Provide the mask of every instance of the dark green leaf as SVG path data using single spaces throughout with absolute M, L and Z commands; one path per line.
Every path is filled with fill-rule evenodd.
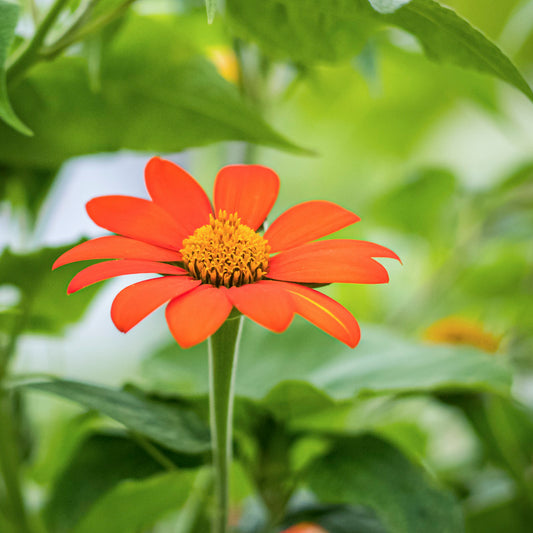
M 0 312 L 0 330 L 7 327 L 20 317 L 23 322 L 22 327 L 24 331 L 52 334 L 57 334 L 62 332 L 65 326 L 76 322 L 82 317 L 88 306 L 100 288 L 95 286 L 83 291 L 75 298 L 68 297 L 66 293 L 66 286 L 80 266 L 71 265 L 56 271 L 51 270 L 53 262 L 63 253 L 73 246 L 69 245 L 56 248 L 46 248 L 26 254 L 17 254 L 6 249 L 0 256 L 0 283 L 14 286 L 21 290 L 21 298 L 19 307 Z
M 7 90 L 5 65 L 14 37 L 14 33 L 18 18 L 20 9 L 18 5 L 8 0 L 0 0 L 0 119 L 20 133 L 27 135 L 32 135 L 31 131 L 16 115 L 10 103 Z
M 508 394 L 511 382 L 510 370 L 494 357 L 472 348 L 432 345 L 407 341 L 382 328 L 362 326 L 362 343 L 353 351 L 333 338 L 301 320 L 296 320 L 289 330 L 280 335 L 276 335 L 250 322 L 245 324 L 240 351 L 240 358 L 236 381 L 236 395 L 261 402 L 283 417 L 299 416 L 317 409 L 331 406 L 334 401 L 342 401 L 358 396 L 430 392 L 446 390 L 485 391 Z M 177 353 L 178 349 L 174 343 L 168 350 L 164 350 L 145 363 L 144 375 L 156 389 L 187 395 L 205 395 L 207 391 L 207 368 L 204 345 Z
M 20 103 L 21 115 L 30 122 L 36 134 L 32 139 L 25 139 L 0 126 L 0 160 L 15 166 L 49 167 L 61 164 L 67 158 L 83 154 L 129 149 L 156 152 L 177 152 L 192 146 L 198 146 L 224 140 L 243 140 L 290 150 L 299 150 L 270 127 L 255 110 L 241 99 L 237 87 L 222 78 L 211 63 L 199 54 L 187 40 L 187 28 L 174 17 L 132 17 L 124 25 L 109 47 L 104 49 L 101 65 L 101 89 L 96 93 L 91 90 L 86 61 L 81 57 L 66 57 L 36 66 L 18 86 L 15 98 Z
M 271 0 L 258 4 L 244 0 L 228 0 L 227 8 L 237 30 L 242 36 L 259 42 L 264 48 L 277 55 L 288 56 L 297 61 L 309 62 L 330 61 L 351 57 L 360 51 L 368 35 L 382 25 L 395 26 L 413 34 L 420 42 L 430 59 L 449 62 L 495 76 L 519 89 L 529 98 L 533 100 L 533 92 L 511 61 L 497 46 L 453 11 L 432 0 L 412 0 L 408 2 L 397 0 L 374 0 L 374 10 L 367 0 L 336 0 L 332 2 L 323 2 L 319 0 Z
M 387 442 L 372 435 L 363 435 L 337 441 L 328 454 L 320 458 L 312 465 L 308 474 L 308 481 L 311 488 L 322 501 L 336 503 L 361 504 L 372 508 L 390 533 L 427 533 L 428 531 L 442 533 L 459 533 L 464 530 L 461 511 L 451 495 L 437 486 L 419 467 L 414 465 L 397 449 Z
M 209 430 L 203 423 L 192 411 L 181 406 L 169 405 L 140 397 L 129 392 L 70 381 L 58 380 L 53 382 L 33 383 L 26 386 L 51 393 L 79 403 L 87 408 L 96 410 L 114 419 L 123 424 L 129 429 L 150 438 L 168 448 L 177 452 L 190 453 L 201 453 L 210 449 Z

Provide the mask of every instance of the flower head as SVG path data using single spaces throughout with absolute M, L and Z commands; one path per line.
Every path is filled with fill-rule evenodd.
M 150 160 L 145 169 L 146 184 L 151 200 L 122 196 L 102 196 L 87 202 L 87 213 L 96 224 L 116 234 L 87 241 L 66 252 L 54 264 L 54 268 L 77 261 L 100 259 L 108 260 L 86 267 L 74 277 L 68 287 L 68 294 L 100 281 L 125 274 L 152 273 L 159 276 L 127 286 L 115 297 L 111 310 L 112 321 L 120 331 L 126 332 L 157 308 L 167 303 L 166 316 L 170 331 L 182 347 L 189 347 L 201 342 L 214 333 L 228 317 L 233 308 L 270 330 L 281 333 L 288 327 L 296 313 L 353 348 L 360 339 L 359 327 L 353 316 L 337 302 L 308 285 L 338 282 L 374 284 L 388 282 L 387 270 L 373 258 L 378 257 L 398 258 L 394 252 L 374 243 L 349 239 L 316 240 L 358 221 L 359 217 L 334 203 L 323 201 L 309 201 L 294 206 L 277 218 L 263 234 L 259 232 L 277 197 L 280 179 L 271 169 L 257 165 L 232 165 L 222 168 L 216 177 L 213 208 L 203 189 L 186 171 L 169 161 L 155 157 Z
M 451 344 L 469 346 L 473 346 L 490 353 L 495 353 L 498 349 L 501 342 L 501 336 L 497 336 L 490 332 L 485 330 L 482 324 L 473 320 L 457 316 L 450 316 L 437 321 L 427 328 L 424 334 L 424 338 L 429 341 L 435 343 Z
M 312 523 L 306 522 L 304 523 L 300 523 L 285 530 L 281 533 L 329 533 L 319 525 Z
M 214 65 L 218 72 L 223 78 L 232 83 L 236 83 L 239 78 L 239 66 L 236 55 L 230 47 L 224 46 L 213 46 L 208 49 L 208 57 Z

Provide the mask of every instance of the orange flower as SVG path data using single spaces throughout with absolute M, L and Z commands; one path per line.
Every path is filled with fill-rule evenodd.
M 239 65 L 235 54 L 231 48 L 224 46 L 216 46 L 208 48 L 208 57 L 215 66 L 219 74 L 228 81 L 232 83 L 237 83 L 239 76 Z
M 315 524 L 305 522 L 307 523 L 301 523 L 291 527 L 283 531 L 282 533 L 328 533 L 324 528 Z
M 166 316 L 169 328 L 178 343 L 186 348 L 201 342 L 214 333 L 228 317 L 233 308 L 272 331 L 282 332 L 290 325 L 295 312 L 353 348 L 361 337 L 358 324 L 352 315 L 337 302 L 307 285 L 338 282 L 371 284 L 388 282 L 387 270 L 374 257 L 398 258 L 394 252 L 382 246 L 364 241 L 340 239 L 310 242 L 359 221 L 359 217 L 336 204 L 324 201 L 308 201 L 292 207 L 275 220 L 263 235 L 258 233 L 278 196 L 279 178 L 271 169 L 257 165 L 230 165 L 219 170 L 214 187 L 214 210 L 203 189 L 186 171 L 169 161 L 155 157 L 150 160 L 145 169 L 146 186 L 152 200 L 123 196 L 105 196 L 92 199 L 86 206 L 88 214 L 97 225 L 117 234 L 94 239 L 78 245 L 58 258 L 53 268 L 77 261 L 100 259 L 114 259 L 89 266 L 75 276 L 67 288 L 69 294 L 99 281 L 126 274 L 150 273 L 163 275 L 125 287 L 116 297 L 111 308 L 111 318 L 119 331 L 126 332 L 167 301 Z
M 482 324 L 477 321 L 457 316 L 450 316 L 437 321 L 427 328 L 424 334 L 424 338 L 429 341 L 435 343 L 454 344 L 458 345 L 473 346 L 490 353 L 495 353 L 498 349 L 501 342 L 502 338 L 484 329 Z

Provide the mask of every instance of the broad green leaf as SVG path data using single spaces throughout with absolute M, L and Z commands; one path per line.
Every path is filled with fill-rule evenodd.
M 307 478 L 310 487 L 322 502 L 357 504 L 370 507 L 377 515 L 389 533 L 426 533 L 430 531 L 442 533 L 461 533 L 464 529 L 461 511 L 452 495 L 438 487 L 425 473 L 422 469 L 410 462 L 400 451 L 384 440 L 368 434 L 356 437 L 341 439 L 334 443 L 330 452 L 317 460 L 310 468 Z
M 391 15 L 385 15 L 386 22 L 406 30 L 416 36 L 420 41 L 427 55 L 432 59 L 442 61 L 449 61 L 463 67 L 477 70 L 494 76 L 508 83 L 518 89 L 533 101 L 533 92 L 518 70 L 506 55 L 492 42 L 453 11 L 432 0 L 412 0 L 411 2 Z
M 194 472 L 185 472 L 181 471 L 162 474 L 145 480 L 124 481 L 101 499 L 96 504 L 78 526 L 74 529 L 72 533 L 130 533 L 138 531 L 145 531 L 166 514 L 181 507 L 185 502 L 191 489 L 194 478 Z
M 406 3 L 399 0 L 375 0 L 372 7 L 368 0 L 336 0 L 326 3 L 319 0 L 276 0 L 264 1 L 261 5 L 243 0 L 227 0 L 227 10 L 238 32 L 246 38 L 254 40 L 270 52 L 280 56 L 288 56 L 297 61 L 309 62 L 332 61 L 352 57 L 360 51 L 367 37 L 383 25 L 398 27 L 414 35 L 420 42 L 428 56 L 434 60 L 449 62 L 492 75 L 512 85 L 524 93 L 528 98 L 533 99 L 533 92 L 519 72 L 506 55 L 492 42 L 453 11 L 432 0 L 412 0 Z
M 255 41 L 270 54 L 276 57 L 288 57 L 299 63 L 312 63 L 336 61 L 353 57 L 362 50 L 369 37 L 376 29 L 376 23 L 369 14 L 377 14 L 365 0 L 336 0 L 325 2 L 318 0 L 267 0 L 259 4 L 245 0 L 226 0 L 226 12 L 235 30 L 243 38 Z
M 23 103 L 22 116 L 31 122 L 35 135 L 31 140 L 14 134 L 0 125 L 0 161 L 15 166 L 51 167 L 61 164 L 65 159 L 78 155 L 124 149 L 158 152 L 177 152 L 192 146 L 199 146 L 223 140 L 243 140 L 290 150 L 299 150 L 270 127 L 252 107 L 243 101 L 236 86 L 223 79 L 217 72 L 213 64 L 199 54 L 187 40 L 187 28 L 175 17 L 131 17 L 124 25 L 110 45 L 104 49 L 101 64 L 100 90 L 96 93 L 91 90 L 85 58 L 70 56 L 36 66 L 17 87 L 15 101 Z
M 488 391 L 506 395 L 510 391 L 511 377 L 509 369 L 494 357 L 474 349 L 452 346 L 439 346 L 405 340 L 384 329 L 362 325 L 362 342 L 353 350 L 302 320 L 295 319 L 295 323 L 283 334 L 276 335 L 248 321 L 244 325 L 236 383 L 236 395 L 255 401 L 261 401 L 280 416 L 286 417 L 299 416 L 322 407 L 329 407 L 335 402 L 363 396 L 414 393 L 428 393 L 447 390 Z M 184 395 L 205 395 L 207 391 L 207 368 L 204 344 L 188 350 L 181 350 L 174 344 L 144 363 L 143 378 L 156 389 Z
M 58 334 L 62 332 L 65 326 L 77 322 L 83 315 L 93 298 L 97 293 L 100 287 L 90 287 L 76 298 L 69 298 L 66 293 L 66 286 L 80 266 L 71 265 L 57 271 L 51 271 L 52 263 L 63 253 L 73 246 L 69 245 L 55 248 L 45 248 L 31 253 L 23 254 L 14 253 L 7 249 L 0 255 L 0 286 L 4 284 L 15 286 L 21 291 L 20 303 L 17 307 L 0 312 L 0 330 L 9 329 L 14 320 L 22 320 L 23 331 L 51 334 Z
M 73 381 L 58 380 L 50 382 L 32 383 L 26 387 L 54 394 L 76 402 L 90 409 L 96 410 L 116 420 L 131 430 L 146 436 L 172 450 L 178 452 L 195 454 L 204 452 L 210 449 L 209 430 L 197 416 L 191 410 L 179 405 L 170 405 L 141 397 L 125 391 L 101 387 Z
M 0 119 L 20 133 L 27 135 L 32 135 L 31 131 L 16 115 L 10 103 L 7 88 L 5 67 L 8 55 L 13 41 L 15 28 L 17 23 L 20 9 L 19 5 L 8 0 L 0 0 Z
M 98 500 L 124 480 L 142 479 L 162 471 L 162 467 L 137 444 L 121 435 L 103 434 L 94 434 L 84 440 L 75 451 L 67 465 L 52 486 L 49 498 L 44 509 L 44 517 L 50 531 L 58 533 L 71 533 L 74 527 L 90 510 Z

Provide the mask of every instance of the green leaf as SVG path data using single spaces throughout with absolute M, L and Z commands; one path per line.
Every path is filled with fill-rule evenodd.
M 273 0 L 261 3 L 259 17 L 258 4 L 244 0 L 227 0 L 227 11 L 240 35 L 257 42 L 268 51 L 279 56 L 288 56 L 297 61 L 309 62 L 332 61 L 352 57 L 360 51 L 368 36 L 383 25 L 398 27 L 414 35 L 420 42 L 428 56 L 433 60 L 449 62 L 492 75 L 514 86 L 533 101 L 533 92 L 519 72 L 506 55 L 492 42 L 453 11 L 432 0 L 412 0 L 407 3 L 401 0 L 376 0 L 372 2 L 373 8 L 367 0 L 335 0 L 327 3 L 319 0 Z
M 459 533 L 464 530 L 462 514 L 452 495 L 436 486 L 421 468 L 413 464 L 397 449 L 387 442 L 369 434 L 351 438 L 339 439 L 332 447 L 328 454 L 318 459 L 310 468 L 307 481 L 312 489 L 321 501 L 336 503 L 359 504 L 372 508 L 390 533 L 425 533 L 429 531 L 443 533 Z
M 217 0 L 205 0 L 208 24 L 212 24 L 214 20 L 217 8 Z
M 179 509 L 185 502 L 192 486 L 194 473 L 181 471 L 158 475 L 149 479 L 123 482 L 100 500 L 96 504 L 78 526 L 74 529 L 72 533 L 129 533 L 148 530 L 156 521 L 171 511 Z
M 463 19 L 452 10 L 440 5 L 432 0 L 413 0 L 408 4 L 391 15 L 384 15 L 385 21 L 402 28 L 416 36 L 420 41 L 426 53 L 431 59 L 451 62 L 463 67 L 477 70 L 494 76 L 510 84 L 525 94 L 529 99 L 533 101 L 533 92 L 520 73 L 507 56 L 493 43 L 480 32 Z
M 51 393 L 79 403 L 87 408 L 96 410 L 114 419 L 123 424 L 129 429 L 152 439 L 173 451 L 193 454 L 205 452 L 210 449 L 209 430 L 197 416 L 191 410 L 181 406 L 168 404 L 147 399 L 125 391 L 101 387 L 72 381 L 56 380 L 57 381 L 27 384 L 27 387 Z
M 74 527 L 90 510 L 96 502 L 125 479 L 140 479 L 162 472 L 162 467 L 133 441 L 120 435 L 104 434 L 93 434 L 84 440 L 75 451 L 67 465 L 54 483 L 44 510 L 44 517 L 49 530 L 58 533 L 71 533 Z
M 0 0 L 0 119 L 20 133 L 27 135 L 32 135 L 32 131 L 17 117 L 10 103 L 7 90 L 6 75 L 5 65 L 13 40 L 20 9 L 18 5 L 10 1 Z
M 236 394 L 241 397 L 260 402 L 282 417 L 296 417 L 320 408 L 330 407 L 334 402 L 360 397 L 394 394 L 425 393 L 448 390 L 487 391 L 507 395 L 510 389 L 511 377 L 510 370 L 493 356 L 472 348 L 433 345 L 404 340 L 383 328 L 362 326 L 362 342 L 354 351 L 302 320 L 296 319 L 289 330 L 278 336 L 248 321 L 245 325 L 241 342 L 239 366 L 236 378 Z M 207 395 L 207 368 L 204 345 L 177 352 L 174 344 L 145 362 L 142 375 L 154 389 L 185 395 Z
M 100 287 L 91 287 L 75 298 L 68 297 L 66 293 L 66 286 L 80 266 L 72 265 L 57 271 L 51 271 L 53 262 L 63 253 L 74 246 L 69 245 L 55 248 L 45 248 L 31 253 L 23 254 L 14 253 L 7 249 L 0 255 L 0 276 L 1 284 L 13 285 L 20 290 L 21 296 L 19 306 L 0 312 L 0 331 L 10 329 L 13 321 L 22 320 L 22 327 L 23 331 L 51 334 L 60 334 L 67 325 L 77 322 L 81 318 Z
M 118 32 L 111 45 L 103 49 L 100 68 L 100 90 L 96 93 L 91 90 L 86 61 L 83 57 L 63 57 L 53 62 L 37 65 L 17 87 L 16 102 L 22 103 L 23 117 L 30 120 L 36 135 L 30 139 L 21 138 L 0 125 L 0 161 L 16 166 L 53 167 L 73 156 L 124 149 L 158 152 L 177 152 L 192 146 L 199 146 L 223 140 L 242 140 L 294 151 L 302 151 L 273 130 L 252 107 L 243 101 L 236 86 L 222 79 L 213 64 L 199 54 L 187 39 L 188 25 L 176 17 L 131 17 Z

